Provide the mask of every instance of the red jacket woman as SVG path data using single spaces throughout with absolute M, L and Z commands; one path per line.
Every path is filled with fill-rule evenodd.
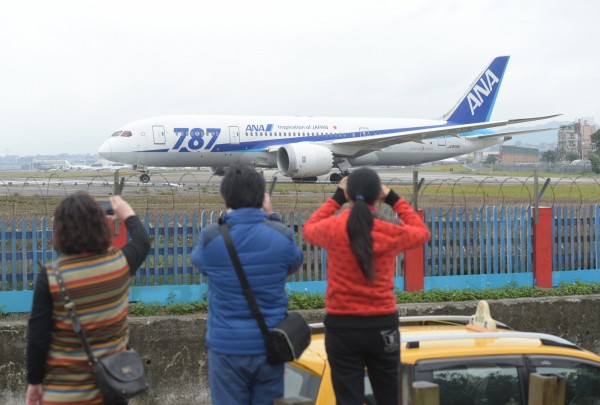
M 373 169 L 359 168 L 341 181 L 338 190 L 311 217 L 302 228 L 305 241 L 327 249 L 326 333 L 325 341 L 328 358 L 332 372 L 332 380 L 338 404 L 362 404 L 364 396 L 364 369 L 367 369 L 377 404 L 397 404 L 397 369 L 399 361 L 399 346 L 398 315 L 394 290 L 394 274 L 396 258 L 400 252 L 422 245 L 428 240 L 430 233 L 421 218 L 407 202 L 386 186 L 382 186 L 378 175 Z M 399 218 L 399 223 L 392 223 L 379 218 L 373 205 L 380 199 L 390 205 Z M 334 215 L 348 199 L 355 204 L 350 209 Z

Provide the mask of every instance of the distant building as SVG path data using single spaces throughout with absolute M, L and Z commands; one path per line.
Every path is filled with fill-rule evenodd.
M 516 146 L 506 145 L 501 145 L 499 160 L 501 164 L 505 165 L 518 164 L 534 164 L 539 162 L 540 156 L 539 149 Z
M 592 152 L 592 143 L 591 136 L 596 130 L 593 120 L 590 116 L 585 118 L 580 118 L 576 121 L 568 125 L 561 125 L 558 132 L 558 139 L 557 152 L 559 159 L 564 160 L 569 155 L 575 155 L 583 160 L 587 160 Z
M 7 155 L 3 157 L 1 155 L 0 158 L 0 171 L 16 171 L 21 170 L 23 163 L 19 161 L 19 157 L 15 155 Z

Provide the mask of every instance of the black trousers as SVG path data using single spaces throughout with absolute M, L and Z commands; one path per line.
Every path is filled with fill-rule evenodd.
M 400 337 L 398 327 L 376 328 L 333 328 L 327 327 L 325 334 L 325 343 L 328 359 L 331 369 L 332 382 L 338 405 L 361 405 L 365 403 L 364 386 L 365 368 L 367 369 L 368 375 L 377 405 L 398 405 L 398 368 L 400 357 L 399 349 Z

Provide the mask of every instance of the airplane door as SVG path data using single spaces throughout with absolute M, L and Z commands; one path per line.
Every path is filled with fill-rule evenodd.
M 369 131 L 368 128 L 364 127 L 360 127 L 359 129 L 360 137 L 364 137 L 369 135 Z
M 240 143 L 240 135 L 239 128 L 236 126 L 230 126 L 229 129 L 229 140 L 230 144 L 235 145 L 239 145 Z
M 446 136 L 443 136 L 438 138 L 438 146 L 446 146 Z
M 166 139 L 164 126 L 157 126 L 159 125 L 151 127 L 153 128 L 153 133 L 154 143 L 157 144 L 164 144 L 166 143 Z

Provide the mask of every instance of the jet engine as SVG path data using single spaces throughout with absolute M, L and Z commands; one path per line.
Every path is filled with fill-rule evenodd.
M 285 176 L 296 178 L 302 178 L 322 175 L 329 173 L 333 166 L 333 155 L 330 149 L 324 146 L 307 143 L 296 143 L 286 145 L 279 148 L 277 152 L 277 162 L 278 170 Z

